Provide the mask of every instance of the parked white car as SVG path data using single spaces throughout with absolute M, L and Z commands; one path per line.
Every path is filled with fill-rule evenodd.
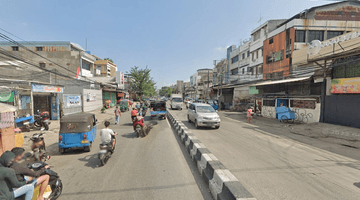
M 196 128 L 203 127 L 215 127 L 217 130 L 220 126 L 221 121 L 219 116 L 215 110 L 214 111 L 213 107 L 207 104 L 199 103 L 190 103 L 189 108 L 187 113 L 187 117 L 189 122 L 194 122 Z

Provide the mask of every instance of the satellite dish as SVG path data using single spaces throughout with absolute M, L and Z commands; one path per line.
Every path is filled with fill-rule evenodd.
M 313 40 L 308 46 L 308 50 L 307 51 L 308 55 L 314 55 L 318 54 L 321 48 L 321 41 L 317 40 Z

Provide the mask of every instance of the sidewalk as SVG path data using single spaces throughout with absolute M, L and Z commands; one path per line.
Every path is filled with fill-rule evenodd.
M 259 116 L 255 116 L 251 123 L 255 127 L 264 131 L 277 131 L 286 132 L 298 135 L 306 136 L 306 137 L 319 139 L 327 142 L 334 143 L 354 148 L 360 148 L 360 129 L 344 126 L 325 123 L 313 123 L 305 124 L 296 123 L 292 124 L 282 123 L 276 119 L 267 118 Z M 229 118 L 247 123 L 246 112 L 219 112 L 220 115 Z
M 47 151 L 51 154 L 57 154 L 58 152 L 58 143 L 60 124 L 60 120 L 51 120 L 51 123 L 49 127 L 49 131 L 42 131 L 46 134 L 44 135 L 46 146 Z M 95 114 L 97 121 L 98 126 L 101 123 L 106 120 L 111 120 L 109 119 L 114 118 L 114 113 L 115 107 L 108 109 L 106 109 L 106 113 L 101 113 L 100 108 L 93 111 L 89 112 Z M 24 138 L 23 149 L 24 147 L 26 151 L 31 151 L 30 147 L 31 141 L 29 141 L 29 139 L 34 133 L 38 133 L 41 131 L 39 130 L 33 130 L 29 132 L 24 132 Z

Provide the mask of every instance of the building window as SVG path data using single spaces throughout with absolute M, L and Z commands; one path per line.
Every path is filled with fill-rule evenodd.
M 82 62 L 82 69 L 85 69 L 90 71 L 90 63 L 84 62 Z
M 39 63 L 39 64 L 41 68 L 45 68 L 46 64 L 44 63 Z
M 273 38 L 272 38 L 270 39 L 269 40 L 269 44 L 273 44 Z
M 17 46 L 13 46 L 12 49 L 14 51 L 19 51 L 19 47 Z
M 233 75 L 237 75 L 238 73 L 238 68 L 231 70 L 231 74 Z
M 250 55 L 250 51 L 247 51 L 247 57 L 251 56 Z
M 36 47 L 36 51 L 43 51 L 43 47 Z
M 260 66 L 258 71 L 260 75 L 261 74 L 263 73 L 263 68 L 264 67 Z
M 295 42 L 300 42 L 305 43 L 305 33 L 307 33 L 303 30 L 296 30 L 295 33 Z
M 245 74 L 245 68 L 242 68 L 242 74 Z
M 245 53 L 242 54 L 242 59 L 245 59 Z
M 327 31 L 327 39 L 330 39 L 338 36 L 343 34 L 343 32 L 341 31 Z
M 234 57 L 231 59 L 231 62 L 234 63 L 238 61 L 239 60 L 239 56 L 238 55 Z
M 308 37 L 309 35 L 308 42 L 314 41 L 312 40 L 316 40 L 323 41 L 324 39 L 324 31 L 309 31 Z
M 257 41 L 260 37 L 260 31 L 258 31 L 254 33 L 253 37 L 253 41 Z

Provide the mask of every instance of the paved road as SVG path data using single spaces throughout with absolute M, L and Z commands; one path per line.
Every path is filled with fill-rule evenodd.
M 147 137 L 143 138 L 135 138 L 135 134 L 131 128 L 129 111 L 120 118 L 120 125 L 114 125 L 114 120 L 111 121 L 113 130 L 119 133 L 117 137 L 116 151 L 105 167 L 98 167 L 99 162 L 97 155 L 100 138 L 99 133 L 91 152 L 87 153 L 81 152 L 72 152 L 61 155 L 54 155 L 49 164 L 56 166 L 55 170 L 59 173 L 64 184 L 64 191 L 60 199 L 92 199 L 96 200 L 101 199 L 194 199 L 213 199 L 206 186 L 197 172 L 196 166 L 192 163 L 189 157 L 184 155 L 185 150 L 180 144 L 169 126 L 167 120 L 160 120 Z
M 260 126 L 237 121 L 226 117 L 220 112 L 222 122 L 220 129 L 202 128 L 196 130 L 193 124 L 187 122 L 187 110 L 179 111 L 174 110 L 173 113 L 179 117 L 183 122 L 200 140 L 240 181 L 248 190 L 252 194 L 258 199 L 317 199 L 360 199 L 360 161 L 327 151 L 280 136 L 274 135 L 268 132 L 265 127 L 257 128 Z

